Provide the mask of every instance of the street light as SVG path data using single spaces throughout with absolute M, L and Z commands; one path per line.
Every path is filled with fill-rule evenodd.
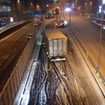
M 103 23 L 103 8 L 104 0 L 102 0 L 102 4 L 101 13 L 101 21 L 100 34 L 100 41 L 99 48 L 99 52 L 98 65 L 98 69 L 97 73 L 99 73 L 100 67 L 101 55 L 101 51 L 102 39 L 102 35 Z
M 20 3 L 20 0 L 18 0 L 17 3 Z
M 49 7 L 48 3 L 46 6 L 47 7 Z
M 66 12 L 70 12 L 71 11 L 71 7 L 70 9 L 69 7 L 65 9 Z
M 18 15 L 22 15 L 24 10 L 25 10 L 25 8 L 21 1 L 19 0 L 17 2 Z
M 31 12 L 35 10 L 34 4 L 31 2 L 29 6 L 29 9 Z
M 20 0 L 18 0 L 17 3 L 18 8 L 17 6 L 18 11 L 18 15 L 22 14 L 20 13 L 21 11 L 21 4 Z
M 89 10 L 87 2 L 85 2 L 85 12 L 88 12 L 88 8 Z

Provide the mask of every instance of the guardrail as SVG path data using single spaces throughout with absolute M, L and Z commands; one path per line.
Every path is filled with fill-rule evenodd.
M 72 38 L 73 36 L 73 39 L 77 41 L 82 49 L 84 53 L 87 57 L 89 61 L 93 67 L 97 75 L 97 73 L 98 69 L 96 65 L 92 59 L 89 55 L 85 48 L 80 40 L 71 29 L 71 33 L 73 34 Z M 94 75 L 92 71 L 91 71 L 100 89 L 104 97 L 105 97 L 105 91 L 101 86 L 95 75 Z M 101 73 L 99 72 L 98 71 L 98 75 L 100 79 L 103 84 L 104 86 L 105 84 L 105 80 Z M 77 44 L 77 46 L 78 46 L 78 45 Z M 87 62 L 86 61 L 86 63 L 87 63 Z
M 36 43 L 35 42 L 36 38 L 36 34 L 37 34 L 35 31 L 32 37 L 29 41 L 24 50 L 17 63 L 13 70 L 13 73 L 12 71 L 11 75 L 7 81 L 1 93 L 0 94 L 0 105 L 13 105 L 13 102 L 17 92 L 23 76 L 27 66 L 29 60 L 31 56 L 34 49 Z
M 97 20 L 101 21 L 101 18 L 90 17 L 89 19 L 92 20 L 90 19 Z M 102 21 L 105 22 L 105 19 Z
M 84 17 L 86 20 L 87 18 L 87 22 L 88 21 L 100 28 L 101 27 L 101 23 L 96 23 L 92 21 L 92 19 L 98 21 L 96 20 L 101 21 L 101 19 L 97 18 L 88 18 Z M 104 24 L 103 23 L 103 27 L 105 27 L 105 20 L 103 20 Z M 105 33 L 105 30 L 103 30 L 104 31 Z
M 9 27 L 10 28 L 5 29 L 0 32 L 0 39 L 1 39 L 5 37 L 15 31 L 19 29 L 29 23 L 31 22 L 29 21 L 25 21 L 17 25 Z

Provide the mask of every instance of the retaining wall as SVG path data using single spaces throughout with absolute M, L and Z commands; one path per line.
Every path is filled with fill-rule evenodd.
M 20 84 L 25 71 L 29 60 L 31 56 L 34 49 L 36 36 L 36 35 L 35 31 L 32 37 L 29 41 L 23 52 L 18 61 L 12 73 L 11 74 L 11 75 L 5 85 L 1 93 L 0 94 L 0 105 L 13 105 L 13 102 L 18 90 Z

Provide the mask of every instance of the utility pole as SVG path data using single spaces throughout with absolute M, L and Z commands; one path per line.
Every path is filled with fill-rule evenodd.
M 100 41 L 99 48 L 99 52 L 98 65 L 98 69 L 97 73 L 99 73 L 101 60 L 101 50 L 102 40 L 102 36 L 103 24 L 103 0 L 102 0 L 102 4 L 101 13 L 101 21 L 100 34 Z
M 63 19 L 64 17 L 64 5 L 65 7 L 64 3 L 65 4 L 64 1 L 65 0 L 62 0 L 63 4 Z
M 62 0 L 61 1 L 60 6 L 61 4 L 60 8 L 61 6 L 61 18 L 62 16 Z

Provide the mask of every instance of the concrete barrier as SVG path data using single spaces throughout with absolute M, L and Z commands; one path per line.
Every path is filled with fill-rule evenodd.
M 13 105 L 13 102 L 18 90 L 20 84 L 25 71 L 29 60 L 31 56 L 34 49 L 36 43 L 35 42 L 36 38 L 36 34 L 35 31 L 32 37 L 29 41 L 24 50 L 17 63 L 15 67 L 14 68 L 13 73 L 12 71 L 11 75 L 7 81 L 1 93 L 0 94 L 0 105 Z
M 32 21 L 25 21 L 17 25 L 11 27 L 3 30 L 3 31 L 0 32 L 0 39 L 1 39 L 12 33 L 17 30 L 29 23 Z

